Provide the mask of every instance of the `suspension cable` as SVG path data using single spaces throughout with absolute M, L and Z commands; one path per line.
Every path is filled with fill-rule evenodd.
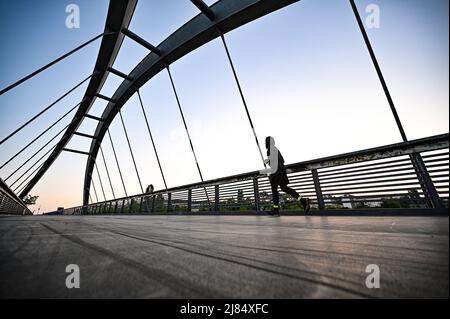
M 106 169 L 107 175 L 112 192 L 113 198 L 114 199 L 116 199 L 114 190 L 111 180 L 108 167 L 107 166 L 103 151 L 101 145 L 100 146 L 100 150 L 103 161 L 104 164 Z
M 105 32 L 98 35 L 86 42 L 76 48 L 65 54 L 54 60 L 48 64 L 44 66 L 30 74 L 19 80 L 5 88 L 0 91 L 0 96 L 17 86 L 33 77 L 43 71 L 62 60 L 79 50 L 89 44 L 93 42 L 99 38 L 105 35 L 108 35 L 116 33 L 114 32 Z
M 264 167 L 266 167 L 266 165 L 264 161 L 264 158 L 259 142 L 250 114 L 240 83 L 233 63 L 225 38 L 222 32 L 219 30 L 222 41 L 229 61 L 235 80 L 242 100 L 252 131 L 259 151 Z
M 142 100 L 139 90 L 137 90 L 137 92 L 141 107 L 144 117 L 148 131 L 153 147 L 156 157 L 159 167 L 162 177 L 166 190 L 167 188 L 167 186 L 165 178 L 160 161 L 156 148 L 154 141 L 153 136 L 151 132 L 147 117 Z
M 5 182 L 10 178 L 16 173 L 32 159 L 39 153 L 55 139 L 65 130 L 66 130 L 69 125 L 67 125 L 61 130 L 51 139 L 37 151 L 27 160 L 22 164 L 13 172 L 4 180 Z
M 99 202 L 95 186 L 93 178 L 91 178 L 91 183 L 94 190 L 94 194 L 96 198 L 96 203 L 97 203 Z
M 103 185 L 99 171 L 96 162 L 94 162 L 95 170 L 96 168 L 97 173 L 100 183 L 101 188 L 105 202 L 106 200 L 106 198 Z
M 124 181 L 121 171 L 117 156 L 115 149 L 110 133 L 109 129 L 108 127 L 107 131 L 112 148 L 115 159 L 119 173 L 122 183 L 126 197 L 128 197 Z
M 395 120 L 401 136 L 404 142 L 408 141 L 407 137 L 398 114 L 396 108 L 389 90 L 380 67 L 366 31 L 363 23 L 360 16 L 356 5 L 354 0 L 349 0 L 356 19 L 361 32 L 368 50 L 373 63 L 382 86 Z
M 27 173 L 34 167 L 47 155 L 57 146 L 55 145 L 51 148 L 31 166 L 19 177 L 10 185 L 10 189 L 11 188 Z
M 20 194 L 26 187 L 29 184 L 25 184 L 19 192 L 16 192 L 20 187 L 22 185 L 28 180 L 29 180 L 29 178 L 33 176 L 35 172 L 41 168 L 44 164 L 43 162 L 41 165 L 40 165 L 31 173 L 14 189 L 14 191 L 16 194 Z
M 51 129 L 58 123 L 62 120 L 76 108 L 82 103 L 79 103 L 76 105 L 71 109 L 67 112 L 49 127 L 42 132 L 35 138 L 18 152 L 3 164 L 2 165 L 0 168 L 1 169 L 13 160 L 24 151 L 33 144 L 41 137 Z
M 170 80 L 173 90 L 177 103 L 182 119 L 189 141 L 190 145 L 196 164 L 199 174 L 201 181 L 204 182 L 204 181 L 198 161 L 195 152 L 191 138 L 189 132 L 185 119 L 184 114 L 182 110 L 181 105 L 175 85 L 172 76 L 169 65 L 166 65 L 166 67 Z M 204 187 L 205 192 L 209 207 L 210 207 L 211 210 L 211 205 L 208 193 L 206 189 L 206 187 Z
M 128 135 L 123 118 L 122 114 L 120 109 L 119 108 L 119 113 L 123 129 L 124 129 L 125 134 L 127 142 L 132 159 L 134 166 L 138 179 L 139 183 L 142 193 L 144 193 L 143 187 L 141 181 L 137 166 L 135 160 L 134 156 L 129 139 Z
M 66 92 L 56 100 L 49 105 L 29 120 L 18 128 L 13 132 L 3 139 L 0 143 L 0 145 L 2 144 L 12 137 L 39 117 L 47 111 L 68 95 L 75 90 L 93 76 L 93 73 L 79 83 L 74 87 L 68 91 Z

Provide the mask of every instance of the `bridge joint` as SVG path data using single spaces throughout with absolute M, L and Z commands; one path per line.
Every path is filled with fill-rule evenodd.
M 200 0 L 191 0 L 192 3 L 204 14 L 212 21 L 216 20 L 215 19 L 215 15 L 213 11 L 211 9 L 204 1 Z

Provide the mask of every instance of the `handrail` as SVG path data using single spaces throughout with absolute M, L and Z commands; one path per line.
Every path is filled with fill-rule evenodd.
M 0 177 L 0 214 L 7 214 L 28 215 L 32 215 L 31 211 L 27 207 L 23 202 L 7 185 Z
M 290 175 L 299 173 L 300 172 L 311 171 L 313 175 L 318 173 L 316 171 L 336 166 L 343 166 L 363 162 L 387 159 L 394 157 L 411 155 L 420 153 L 440 150 L 449 148 L 449 133 L 439 135 L 378 147 L 332 156 L 306 161 L 290 164 L 285 167 Z M 166 195 L 186 191 L 188 191 L 192 198 L 192 190 L 203 188 L 216 188 L 221 185 L 256 180 L 262 178 L 257 171 L 208 180 L 204 182 L 193 183 L 189 184 L 156 191 L 150 194 L 138 194 L 106 201 L 99 202 L 89 205 L 73 207 L 68 210 L 84 208 L 94 205 L 102 205 L 106 203 L 127 201 L 146 196 L 151 196 Z M 394 191 L 396 185 L 385 185 L 388 186 L 394 186 Z M 246 188 L 251 188 L 249 183 Z M 313 191 L 317 194 L 317 188 Z M 261 183 L 260 187 L 266 186 Z M 365 193 L 370 193 L 374 191 L 368 191 Z M 321 196 L 317 196 L 317 201 Z M 296 178 L 290 178 L 294 181 Z M 389 192 L 393 190 L 388 188 Z M 386 180 L 385 183 L 391 182 Z M 375 166 L 374 170 L 378 169 Z M 410 188 L 415 190 L 415 187 Z M 399 191 L 404 189 L 398 189 Z

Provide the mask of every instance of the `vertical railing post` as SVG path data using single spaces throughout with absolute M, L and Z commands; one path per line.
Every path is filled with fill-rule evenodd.
M 188 192 L 188 202 L 187 211 L 190 212 L 192 211 L 192 189 L 189 189 Z
M 436 209 L 444 208 L 438 193 L 429 173 L 422 158 L 419 153 L 414 153 L 411 155 L 411 159 L 420 183 L 424 194 L 427 200 L 427 204 L 432 208 L 438 208 Z
M 122 201 L 121 212 L 119 213 L 123 214 L 124 212 L 125 203 L 125 199 L 123 200 Z
M 220 196 L 219 185 L 215 185 L 215 211 L 217 214 L 220 210 Z
M 118 201 L 115 201 L 114 215 L 115 214 L 117 214 L 118 208 Z
M 172 193 L 169 192 L 167 195 L 168 196 L 167 203 L 167 212 L 170 212 L 171 211 L 172 201 Z
M 133 209 L 134 199 L 133 197 L 131 200 L 130 198 L 130 205 L 128 209 L 128 213 L 131 214 L 133 213 Z
M 317 169 L 313 169 L 311 170 L 314 183 L 315 190 L 318 204 L 319 210 L 321 210 L 321 211 L 325 209 L 325 205 L 323 196 L 320 184 L 320 180 L 318 174 Z
M 143 209 L 143 207 L 144 197 L 142 197 L 140 198 L 139 213 L 142 213 Z
M 131 199 L 130 200 L 128 211 L 128 214 L 132 214 L 134 212 L 132 211 L 133 207 L 134 200 L 133 198 Z
M 156 196 L 154 194 L 152 197 L 152 203 L 151 212 L 154 213 L 155 205 Z
M 259 190 L 259 186 L 258 179 L 257 177 L 253 179 L 254 196 L 255 204 L 255 208 L 256 212 L 259 212 L 260 210 L 260 203 Z

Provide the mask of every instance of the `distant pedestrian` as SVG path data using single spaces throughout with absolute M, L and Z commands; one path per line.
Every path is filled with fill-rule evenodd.
M 146 193 L 153 193 L 154 189 L 154 188 L 153 184 L 149 184 L 151 185 L 148 185 L 146 189 Z
M 269 174 L 269 180 L 271 185 L 273 200 L 273 210 L 268 214 L 279 216 L 279 199 L 278 186 L 280 186 L 281 190 L 288 194 L 296 199 L 298 205 L 301 205 L 306 213 L 309 213 L 310 209 L 310 200 L 300 195 L 292 188 L 288 187 L 289 181 L 284 164 L 284 158 L 275 146 L 275 141 L 273 137 L 269 136 L 265 139 L 265 144 L 268 158 L 263 162 L 271 167 L 260 171 L 261 174 Z

